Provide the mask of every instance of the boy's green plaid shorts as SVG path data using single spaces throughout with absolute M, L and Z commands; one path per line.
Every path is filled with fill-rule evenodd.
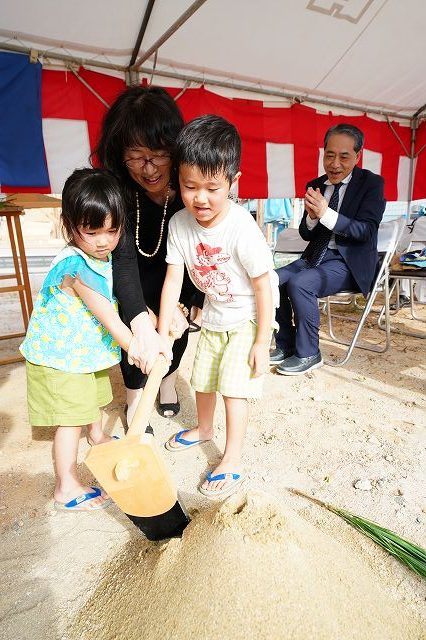
M 217 332 L 202 328 L 196 352 L 192 376 L 191 384 L 196 391 L 206 393 L 218 392 L 225 396 L 240 398 L 261 398 L 264 376 L 253 378 L 253 371 L 248 363 L 250 351 L 255 341 L 257 326 L 255 321 L 249 321 L 231 331 Z

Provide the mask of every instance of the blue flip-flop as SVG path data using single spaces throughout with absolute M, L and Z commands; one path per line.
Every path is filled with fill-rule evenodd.
M 185 433 L 189 432 L 191 430 L 187 429 L 181 431 L 177 433 L 168 440 L 165 444 L 165 448 L 169 451 L 175 452 L 180 451 L 186 450 L 194 446 L 196 446 L 205 442 L 208 442 L 208 440 L 201 440 L 189 441 L 181 437 Z M 172 446 L 171 442 L 176 442 L 179 446 Z
M 109 498 L 103 502 L 99 504 L 95 505 L 89 509 L 79 506 L 86 502 L 98 497 L 102 495 L 101 489 L 95 487 L 91 487 L 92 491 L 80 495 L 66 503 L 55 501 L 54 506 L 55 510 L 62 511 L 85 511 L 87 512 L 105 508 L 111 504 L 112 500 Z
M 214 490 L 205 489 L 201 485 L 198 490 L 204 495 L 210 498 L 222 497 L 224 496 L 231 495 L 244 480 L 244 476 L 242 474 L 234 473 L 221 473 L 213 476 L 211 472 L 209 472 L 206 477 L 207 481 L 211 482 L 225 480 L 230 482 L 220 489 Z

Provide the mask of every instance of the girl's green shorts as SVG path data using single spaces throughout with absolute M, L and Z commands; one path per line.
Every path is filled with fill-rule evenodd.
M 112 399 L 112 390 L 108 370 L 104 370 L 91 373 L 70 373 L 47 367 L 33 364 L 27 361 L 26 365 L 27 377 L 27 392 L 29 416 L 31 425 L 36 426 L 82 426 L 100 420 L 100 408 L 110 403 Z

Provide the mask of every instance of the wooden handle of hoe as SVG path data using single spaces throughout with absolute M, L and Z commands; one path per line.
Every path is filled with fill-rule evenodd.
M 169 369 L 166 359 L 162 354 L 160 354 L 148 376 L 146 383 L 134 415 L 130 424 L 127 434 L 128 436 L 139 435 L 144 432 L 146 427 L 149 423 L 149 419 L 163 378 Z M 186 318 L 188 312 L 185 307 L 178 305 L 178 312 L 183 316 L 179 318 L 178 327 L 171 326 L 169 338 L 171 348 L 175 340 L 181 337 L 188 325 Z
M 147 380 L 137 407 L 128 429 L 127 436 L 139 435 L 144 432 L 149 421 L 158 392 L 162 380 L 169 368 L 165 357 L 160 354 L 148 376 Z M 174 338 L 169 341 L 173 344 Z

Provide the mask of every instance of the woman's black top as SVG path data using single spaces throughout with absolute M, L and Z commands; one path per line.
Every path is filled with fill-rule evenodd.
M 126 229 L 119 244 L 113 253 L 113 275 L 114 293 L 118 300 L 123 318 L 129 322 L 149 306 L 158 316 L 160 304 L 161 291 L 165 278 L 167 267 L 166 261 L 168 226 L 170 219 L 174 213 L 184 208 L 180 195 L 176 193 L 174 200 L 168 204 L 162 240 L 159 250 L 154 257 L 146 257 L 140 254 L 135 244 L 136 224 L 136 196 L 132 206 L 128 208 Z M 164 207 L 157 204 L 147 197 L 143 191 L 139 189 L 139 246 L 146 253 L 153 254 L 159 239 Z M 189 309 L 196 290 L 185 271 L 185 276 L 180 299 Z

